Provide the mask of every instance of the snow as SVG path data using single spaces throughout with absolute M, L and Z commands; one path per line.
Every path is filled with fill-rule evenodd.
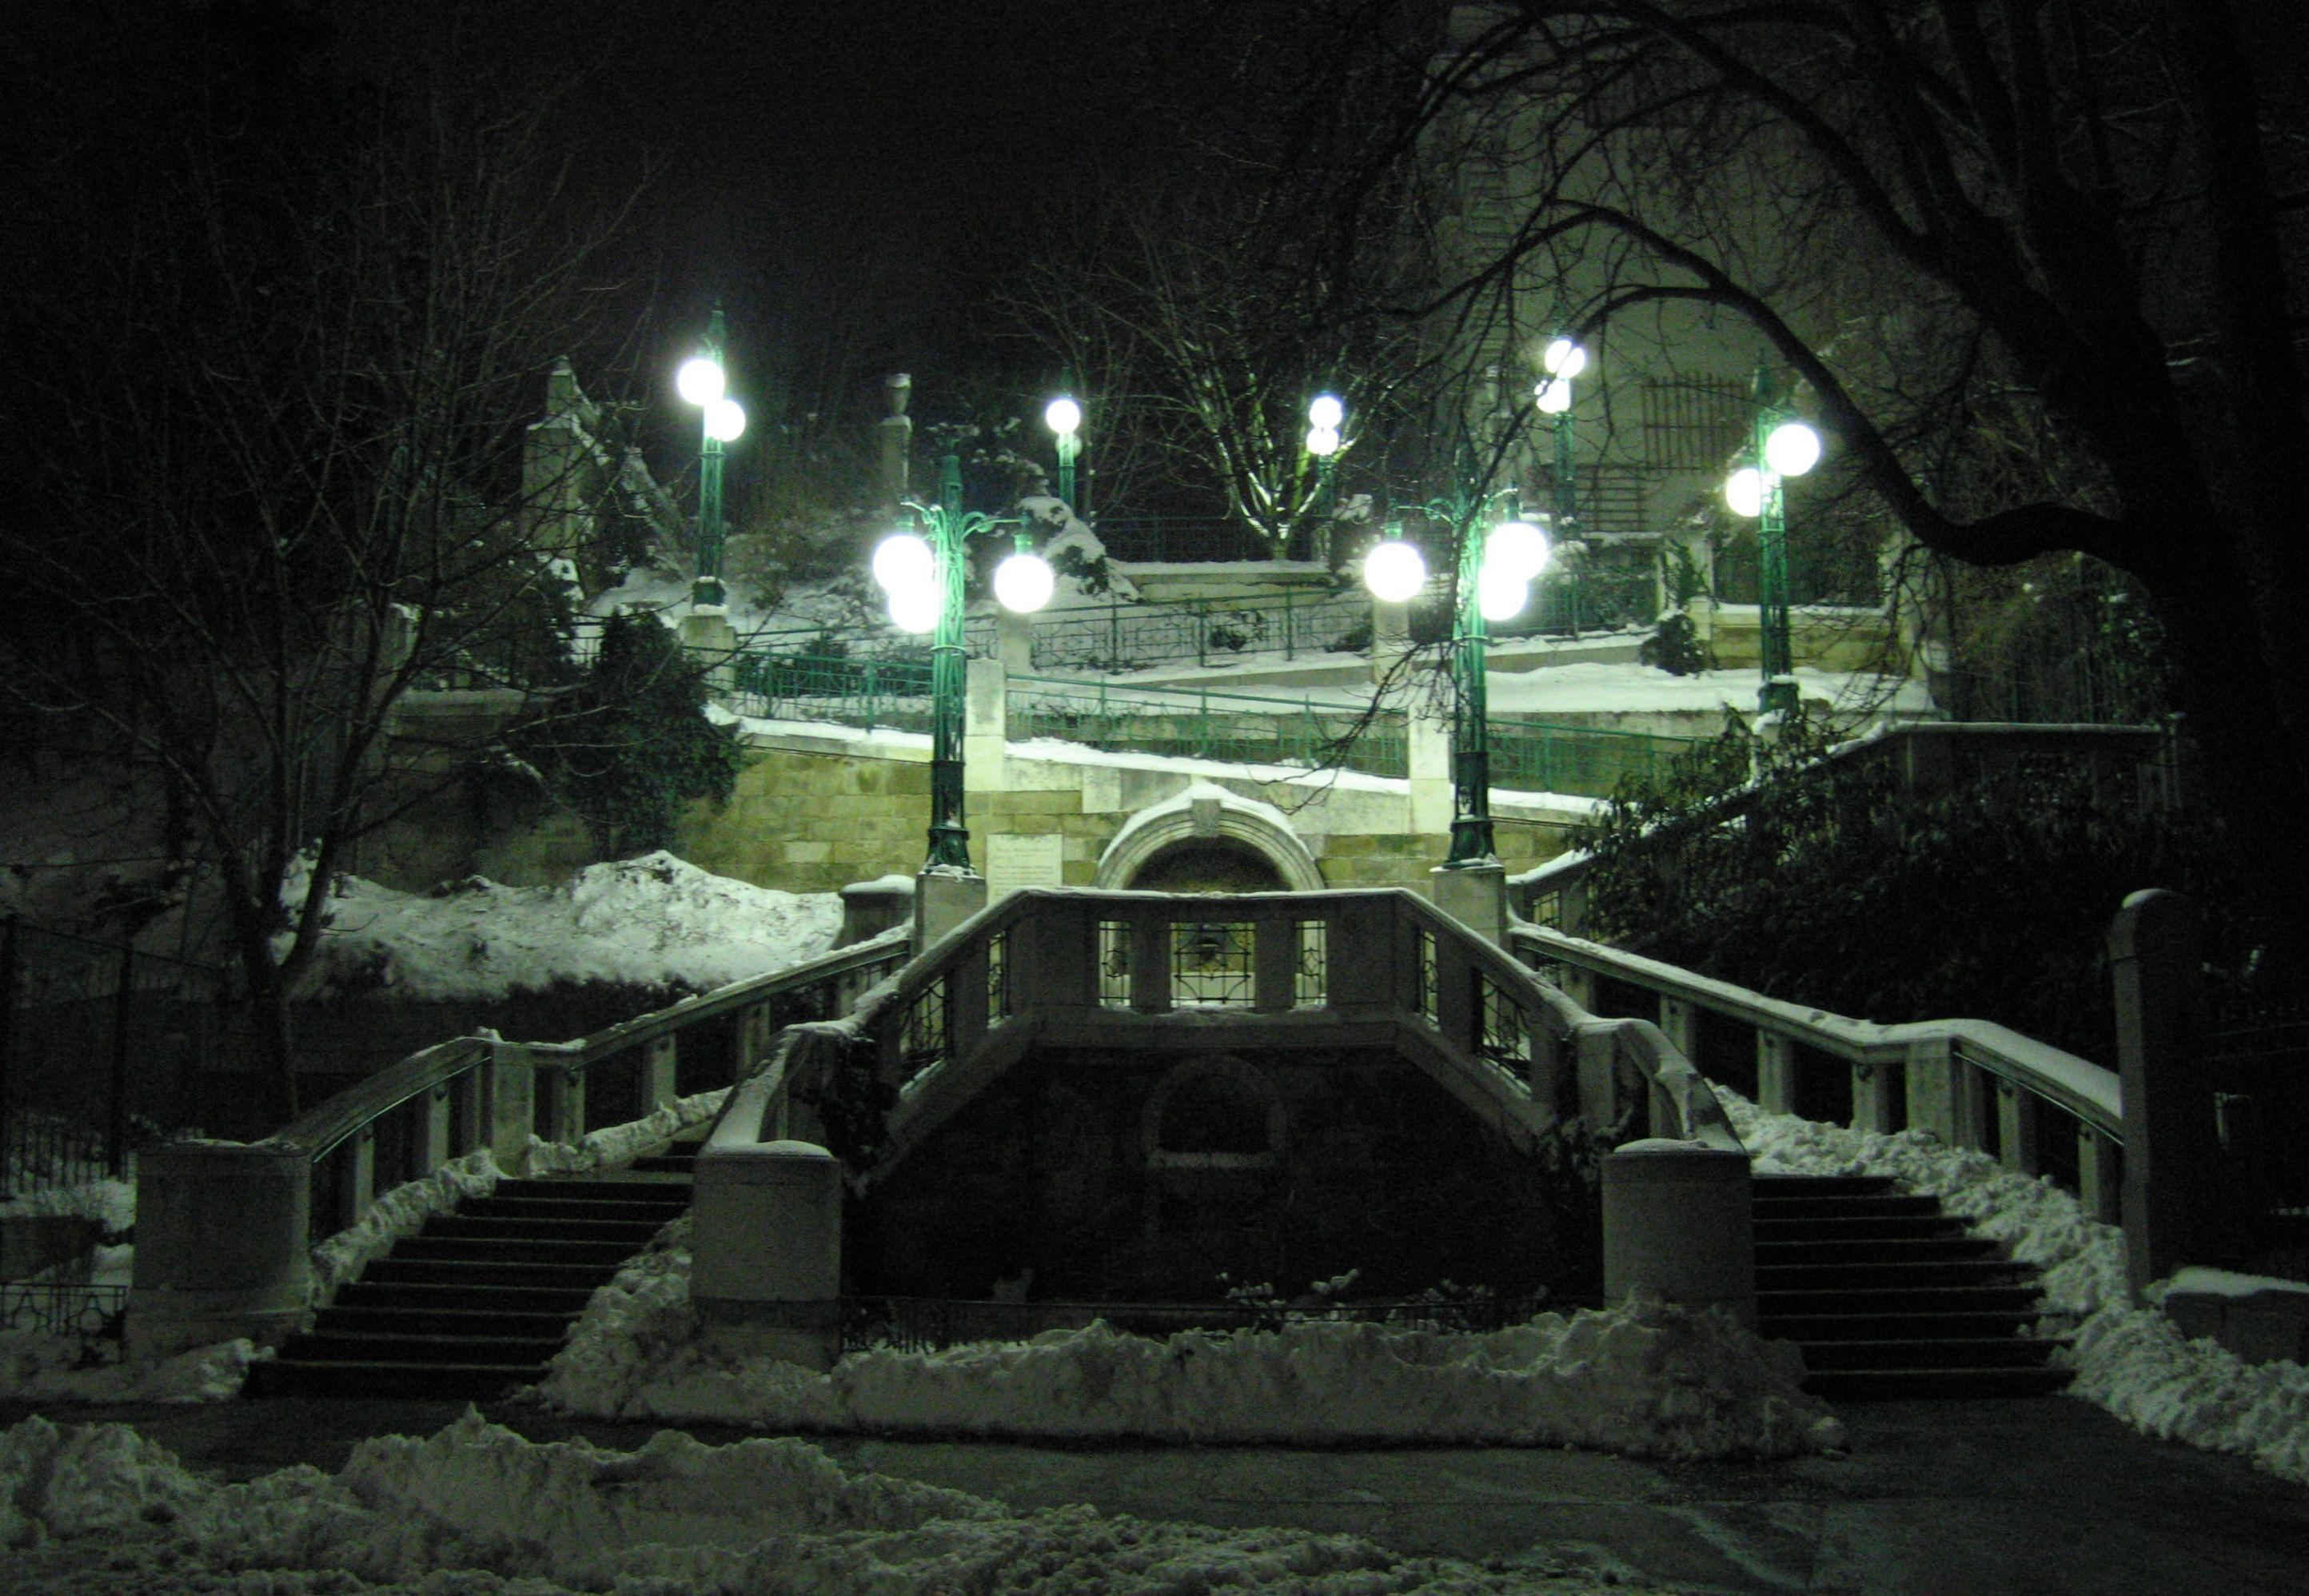
M 1104 1323 L 1046 1331 L 1025 1342 L 974 1342 L 928 1353 L 880 1349 L 852 1353 L 822 1374 L 753 1351 L 741 1330 L 702 1329 L 689 1308 L 687 1224 L 681 1220 L 596 1295 L 539 1390 L 551 1406 L 574 1414 L 734 1423 L 771 1429 L 996 1436 L 1091 1442 L 1562 1445 L 1669 1458 L 1780 1457 L 1841 1446 L 1844 1430 L 1821 1402 L 1801 1392 L 1802 1362 L 1792 1345 L 1763 1342 L 1730 1318 L 1639 1298 L 1612 1312 L 1548 1314 L 1492 1334 L 1451 1334 L 1320 1318 L 1271 1331 L 1182 1331 L 1161 1340 L 1119 1332 Z
M 2300 1280 L 2255 1275 L 2202 1266 L 2189 1266 L 2177 1271 L 2167 1284 L 2168 1292 L 2239 1297 L 2267 1292 L 2309 1294 L 2309 1284 Z
M 717 1448 L 670 1431 L 627 1453 L 573 1441 L 533 1444 L 471 1411 L 430 1437 L 385 1436 L 360 1443 L 336 1475 L 302 1465 L 239 1484 L 206 1479 L 125 1426 L 59 1427 L 36 1417 L 0 1435 L 0 1531 L 19 1590 L 264 1591 L 278 1596 L 385 1591 L 545 1596 L 579 1590 L 664 1593 L 712 1591 L 729 1596 L 895 1596 L 909 1592 L 1178 1593 L 1222 1588 L 1359 1596 L 1529 1592 L 1538 1584 L 1570 1596 L 1631 1590 L 1615 1573 L 1596 1575 L 1528 1557 L 1494 1566 L 1398 1555 L 1355 1537 L 1279 1529 L 1224 1529 L 1146 1521 L 1077 1505 L 1023 1514 L 964 1492 L 843 1469 L 807 1441 L 756 1437 Z
M 322 992 L 366 993 L 414 1000 L 489 1000 L 567 984 L 597 983 L 707 990 L 812 958 L 830 949 L 842 920 L 838 894 L 792 894 L 713 875 L 665 852 L 586 867 L 559 887 L 512 888 L 476 876 L 421 894 L 402 892 L 355 877 L 344 878 L 333 893 L 315 977 Z
M 2082 1214 L 2073 1196 L 2051 1183 L 2009 1172 L 1985 1154 L 1949 1148 L 1919 1130 L 1882 1136 L 1766 1112 L 1718 1084 L 1715 1089 L 1761 1172 L 1886 1175 L 1941 1199 L 1945 1210 L 1966 1219 L 1979 1234 L 2004 1242 L 2014 1257 L 2041 1268 L 2054 1331 L 2072 1321 L 2073 1346 L 2064 1357 L 2076 1374 L 2069 1393 L 2099 1406 L 2145 1435 L 2210 1451 L 2242 1455 L 2279 1477 L 2309 1483 L 2309 1368 L 2286 1360 L 2251 1366 L 2209 1340 L 2189 1340 L 2156 1305 L 2135 1305 L 2127 1291 L 2123 1233 Z M 2153 1305 L 2178 1282 L 2152 1284 L 2146 1294 Z

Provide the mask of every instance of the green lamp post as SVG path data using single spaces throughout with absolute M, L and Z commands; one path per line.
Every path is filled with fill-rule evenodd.
M 1542 379 L 1534 389 L 1534 407 L 1549 418 L 1553 447 L 1552 525 L 1558 540 L 1576 537 L 1578 507 L 1575 471 L 1575 427 L 1571 412 L 1574 380 L 1585 371 L 1590 360 L 1587 351 L 1569 335 L 1558 336 L 1545 347 L 1541 359 Z M 1570 594 L 1572 631 L 1576 638 L 1579 629 L 1580 594 L 1575 564 Z
M 1497 863 L 1490 809 L 1487 707 L 1487 622 L 1512 619 L 1528 601 L 1530 585 L 1545 567 L 1550 551 L 1544 533 L 1521 518 L 1515 489 L 1483 493 L 1462 488 L 1449 497 L 1416 506 L 1397 507 L 1449 525 L 1458 553 L 1449 666 L 1453 684 L 1452 768 L 1454 801 L 1449 847 L 1443 869 L 1462 869 Z M 1403 540 L 1398 522 L 1364 559 L 1363 578 L 1370 592 L 1385 602 L 1408 603 L 1423 588 L 1428 573 L 1418 547 Z
M 1059 469 L 1058 497 L 1080 518 L 1087 519 L 1088 506 L 1076 504 L 1077 461 L 1083 446 L 1079 432 L 1083 418 L 1082 407 L 1073 397 L 1063 394 L 1049 402 L 1043 413 L 1044 423 L 1054 432 Z
M 1749 451 L 1725 484 L 1725 501 L 1736 515 L 1758 520 L 1760 635 L 1760 713 L 1769 716 L 1794 713 L 1799 702 L 1794 676 L 1786 546 L 1785 479 L 1808 473 L 1820 458 L 1821 442 L 1816 431 L 1793 414 L 1783 377 L 1760 364 L 1751 390 L 1757 406 Z
M 932 759 L 930 818 L 925 870 L 971 872 L 964 811 L 964 698 L 966 689 L 964 614 L 968 539 L 984 533 L 1010 528 L 1016 544 L 992 574 L 996 599 L 1012 612 L 1031 612 L 1046 605 L 1055 587 L 1054 575 L 1015 520 L 964 510 L 960 457 L 949 453 L 941 462 L 940 499 L 936 505 L 906 502 L 930 535 L 903 530 L 883 540 L 873 556 L 873 575 L 887 594 L 890 619 L 903 631 L 931 634 Z
M 700 352 L 679 367 L 676 386 L 682 398 L 702 411 L 697 570 L 693 587 L 693 605 L 721 605 L 726 595 L 720 574 L 724 530 L 722 516 L 722 471 L 725 445 L 741 436 L 747 421 L 741 405 L 726 395 L 726 377 L 722 357 L 725 329 L 724 316 L 718 304 L 711 314 Z

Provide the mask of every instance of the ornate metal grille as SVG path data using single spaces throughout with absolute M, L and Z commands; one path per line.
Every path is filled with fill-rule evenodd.
M 1293 1002 L 1295 1007 L 1319 1007 L 1327 1004 L 1327 924 L 1320 920 L 1295 922 L 1295 951 Z
M 1473 975 L 1477 985 L 1479 1024 L 1476 1052 L 1482 1056 L 1520 1080 L 1529 1058 L 1527 1028 L 1522 1011 L 1508 992 L 1478 970 Z
M 1430 932 L 1421 930 L 1416 932 L 1419 984 L 1416 1002 L 1418 1012 L 1431 1023 L 1437 1021 L 1440 1012 L 1440 983 L 1435 940 Z
M 1203 922 L 1174 924 L 1172 928 L 1172 1001 L 1175 1006 L 1250 1007 L 1254 1000 L 1253 925 L 1243 922 Z
M 1129 1008 L 1131 1000 L 1130 979 L 1130 939 L 1128 923 L 1103 920 L 1098 925 L 1098 962 L 1099 1002 L 1105 1008 Z
M 1010 934 L 1007 930 L 990 939 L 988 945 L 987 984 L 987 1009 L 990 1018 L 996 1019 L 1008 1017 L 1012 1012 L 1008 969 L 1007 949 Z
M 947 976 L 942 975 L 927 985 L 906 1011 L 902 1041 L 902 1057 L 910 1075 L 932 1067 L 946 1059 L 950 1034 L 949 992 Z

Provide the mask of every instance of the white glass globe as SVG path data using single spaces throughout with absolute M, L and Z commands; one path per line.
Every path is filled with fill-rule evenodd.
M 922 537 L 906 531 L 887 536 L 878 545 L 872 557 L 871 569 L 878 585 L 894 594 L 931 585 L 935 560 L 930 545 Z
M 709 405 L 723 395 L 726 381 L 723 369 L 716 360 L 702 355 L 690 359 L 679 368 L 677 376 L 677 388 L 682 398 L 691 404 L 702 407 Z
M 1580 376 L 1588 363 L 1588 355 L 1584 348 L 1568 337 L 1558 337 L 1548 345 L 1543 354 L 1542 368 L 1549 376 L 1568 380 Z
M 1546 538 L 1538 527 L 1527 522 L 1514 519 L 1493 527 L 1486 539 L 1483 567 L 1486 577 L 1495 570 L 1504 578 L 1525 583 L 1535 578 L 1545 568 L 1551 554 Z
M 1310 403 L 1308 416 L 1311 426 L 1319 429 L 1337 430 L 1342 425 L 1344 419 L 1344 404 L 1336 396 L 1324 393 L 1315 397 Z
M 705 407 L 705 426 L 707 436 L 724 443 L 734 441 L 743 434 L 746 425 L 746 416 L 741 405 L 734 400 L 721 397 Z
M 886 609 L 891 621 L 898 629 L 913 634 L 930 633 L 936 629 L 941 611 L 940 595 L 933 586 L 926 583 L 920 585 L 895 590 L 890 594 Z
M 1335 428 L 1318 426 L 1310 429 L 1306 435 L 1305 447 L 1308 453 L 1319 458 L 1327 458 L 1337 452 L 1341 443 L 1341 436 Z
M 1571 402 L 1571 384 L 1569 378 L 1559 377 L 1543 382 L 1535 387 L 1534 396 L 1536 408 L 1544 414 L 1559 415 L 1569 411 Z
M 1062 437 L 1070 436 L 1077 430 L 1084 417 L 1080 405 L 1071 398 L 1062 396 L 1052 400 L 1046 406 L 1043 418 L 1047 426 L 1055 433 Z
M 1393 603 L 1405 603 L 1417 596 L 1427 582 L 1425 560 L 1417 547 L 1405 542 L 1392 540 L 1376 544 L 1364 558 L 1362 577 L 1368 590 L 1379 600 Z
M 1756 517 L 1761 515 L 1764 488 L 1762 473 L 1754 467 L 1743 467 L 1734 472 L 1726 481 L 1724 492 L 1726 502 L 1734 514 L 1745 517 Z
M 1809 472 L 1820 457 L 1821 443 L 1818 433 L 1806 423 L 1792 421 L 1779 425 L 1767 438 L 1764 449 L 1766 464 L 1775 472 L 1783 476 L 1800 476 Z
M 992 576 L 992 587 L 999 603 L 1014 612 L 1031 613 L 1046 606 L 1054 590 L 1054 575 L 1049 564 L 1037 554 L 1024 551 L 1012 553 L 999 563 Z
M 1477 595 L 1478 609 L 1486 620 L 1504 621 L 1520 613 L 1528 599 L 1528 582 L 1500 569 L 1486 568 L 1479 576 Z

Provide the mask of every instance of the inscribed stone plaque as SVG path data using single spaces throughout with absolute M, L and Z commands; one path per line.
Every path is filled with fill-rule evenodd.
M 1062 837 L 1053 834 L 993 834 L 987 838 L 986 869 L 990 903 L 1020 889 L 1062 886 Z

